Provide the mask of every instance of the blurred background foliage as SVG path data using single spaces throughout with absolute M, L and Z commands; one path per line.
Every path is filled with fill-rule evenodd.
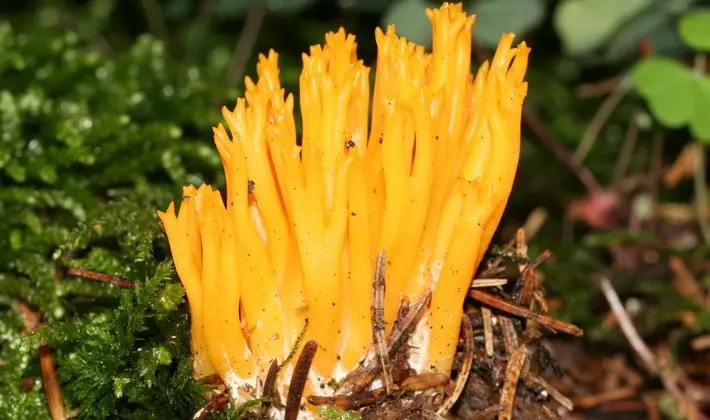
M 179 196 L 181 184 L 207 182 L 222 186 L 221 164 L 212 143 L 210 127 L 220 121 L 219 107 L 233 105 L 247 75 L 254 75 L 257 55 L 272 48 L 279 52 L 283 85 L 290 93 L 296 91 L 302 53 L 341 26 L 357 36 L 359 54 L 369 66 L 375 59 L 374 27 L 395 24 L 399 34 L 426 45 L 431 30 L 423 9 L 437 4 L 426 0 L 30 0 L 0 4 L 0 418 L 48 418 L 37 349 L 42 343 L 53 348 L 66 404 L 83 418 L 185 418 L 200 407 L 202 387 L 190 380 L 183 292 L 166 260 L 168 254 L 154 212 Z M 708 246 L 710 242 L 704 144 L 710 141 L 710 81 L 706 56 L 710 49 L 710 0 L 468 0 L 464 9 L 478 15 L 474 31 L 476 67 L 489 55 L 503 32 L 515 32 L 533 48 L 519 177 L 497 239 L 501 245 L 522 225 L 537 233 L 531 244 L 531 254 L 548 248 L 556 255 L 542 270 L 552 312 L 587 329 L 584 346 L 592 352 L 629 351 L 623 337 L 607 318 L 608 306 L 598 292 L 597 275 L 612 278 L 643 336 L 667 344 L 681 361 L 692 339 L 710 332 Z M 136 280 L 141 285 L 127 290 L 64 275 L 67 267 L 92 269 Z M 48 326 L 25 339 L 32 315 Z

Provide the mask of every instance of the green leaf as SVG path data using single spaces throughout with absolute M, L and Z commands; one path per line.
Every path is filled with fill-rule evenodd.
M 693 116 L 691 117 L 690 128 L 692 134 L 697 140 L 706 143 L 710 143 L 710 118 L 708 118 L 708 110 L 710 110 L 710 77 L 706 76 L 696 77 L 695 102 L 695 107 Z
M 661 57 L 654 57 L 639 61 L 633 69 L 631 74 L 632 80 L 635 86 L 644 97 L 654 96 L 659 95 L 668 90 L 669 86 L 675 86 L 690 80 L 691 73 L 688 68 L 673 59 Z
M 694 112 L 695 102 L 695 84 L 690 70 L 674 60 L 660 57 L 654 57 L 639 62 L 632 71 L 631 77 L 634 84 L 641 95 L 647 100 L 650 109 L 655 118 L 662 124 L 671 128 L 679 127 L 689 122 Z
M 513 32 L 520 36 L 539 25 L 545 15 L 545 6 L 541 0 L 486 0 L 468 4 L 467 11 L 477 15 L 474 29 L 476 40 L 483 45 L 492 48 L 497 46 L 502 34 L 506 32 Z
M 651 4 L 654 0 L 564 0 L 557 8 L 554 13 L 553 20 L 554 26 L 563 43 L 565 48 L 570 54 L 580 55 L 601 47 L 609 37 L 613 35 L 628 20 L 642 11 Z
M 432 5 L 424 0 L 399 0 L 390 7 L 385 14 L 382 20 L 382 25 L 383 30 L 390 24 L 395 24 L 397 34 L 406 38 L 410 41 L 421 45 L 428 44 L 431 38 L 431 24 L 425 13 L 425 9 Z
M 710 50 L 710 8 L 702 8 L 685 14 L 680 20 L 678 29 L 681 37 L 685 43 L 697 50 L 706 52 Z

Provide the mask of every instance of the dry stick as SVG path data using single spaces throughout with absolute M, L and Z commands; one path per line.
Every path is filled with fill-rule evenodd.
M 289 386 L 284 416 L 284 420 L 297 420 L 303 392 L 313 360 L 317 351 L 318 346 L 316 340 L 310 340 L 305 344 L 297 361 L 294 370 Z
M 601 405 L 608 402 L 617 401 L 631 398 L 637 395 L 638 389 L 634 387 L 626 386 L 628 387 L 623 387 L 599 394 L 589 395 L 578 397 L 574 399 L 576 406 L 581 409 L 589 409 L 593 407 Z
M 568 397 L 564 395 L 550 384 L 543 378 L 537 374 L 529 374 L 528 377 L 530 381 L 537 384 L 547 391 L 549 395 L 570 412 L 574 410 L 574 405 L 572 401 Z
M 659 376 L 665 388 L 671 393 L 681 406 L 691 410 L 691 405 L 677 384 L 676 379 L 665 370 L 660 368 L 655 357 L 651 351 L 640 336 L 628 315 L 609 279 L 603 276 L 600 280 L 600 285 L 603 293 L 618 321 L 620 327 L 624 335 L 635 352 L 642 360 L 650 372 Z M 695 414 L 697 418 L 705 418 L 700 412 L 687 414 Z
M 400 388 L 406 391 L 420 391 L 439 387 L 450 382 L 450 378 L 447 374 L 432 372 L 427 372 L 420 374 L 407 377 L 401 384 Z
M 588 168 L 581 163 L 544 127 L 535 114 L 525 108 L 523 111 L 523 121 L 534 134 L 536 135 L 543 145 L 551 151 L 563 165 L 575 175 L 590 193 L 600 192 L 604 189 Z
M 42 340 L 39 347 L 40 359 L 40 367 L 44 391 L 47 401 L 50 414 L 53 420 L 65 420 L 66 416 L 61 388 L 60 388 L 55 365 L 51 353 L 50 347 Z M 19 300 L 18 307 L 23 323 L 23 335 L 42 328 L 41 317 L 41 313 L 33 310 L 26 302 Z
M 501 278 L 492 278 L 490 279 L 474 279 L 471 285 L 472 288 L 493 287 L 506 285 L 509 279 Z
M 492 316 L 492 312 L 489 307 L 481 306 L 481 312 L 483 321 L 484 335 L 484 341 L 485 349 L 487 356 L 492 357 L 494 353 L 494 342 L 493 335 Z
M 397 328 L 393 328 L 391 335 L 387 341 L 388 353 L 390 357 L 394 357 L 401 346 L 405 343 L 423 315 L 431 300 L 432 292 L 428 288 L 410 307 L 406 315 Z M 354 393 L 359 393 L 366 389 L 375 377 L 380 371 L 381 366 L 378 360 L 373 359 L 363 366 L 360 366 L 350 373 L 337 391 L 337 395 L 344 395 Z
M 66 417 L 62 393 L 60 388 L 55 365 L 48 345 L 44 344 L 40 346 L 40 365 L 44 391 L 46 396 L 51 416 L 53 420 L 64 420 Z
M 270 404 L 270 400 L 273 398 L 273 393 L 276 381 L 279 370 L 279 366 L 275 358 L 271 363 L 266 377 L 264 381 L 264 384 L 262 392 L 262 396 L 265 400 L 269 400 L 262 403 L 262 407 L 266 408 Z
M 577 89 L 577 93 L 580 98 L 586 98 L 600 96 L 610 93 L 617 89 L 618 84 L 623 80 L 623 76 L 617 76 L 612 78 L 596 82 L 587 83 L 579 85 Z
M 634 110 L 627 127 L 627 131 L 620 151 L 618 159 L 613 172 L 612 181 L 611 186 L 618 187 L 627 171 L 637 143 L 639 128 L 637 122 L 639 112 L 638 110 Z
M 211 414 L 215 412 L 222 411 L 227 407 L 231 398 L 228 390 L 225 385 L 224 390 L 216 395 L 199 410 L 193 415 L 192 420 L 205 420 Z
M 515 288 L 516 292 L 515 300 L 522 306 L 526 307 L 530 307 L 532 300 L 535 287 L 535 281 L 534 270 L 541 264 L 551 256 L 550 250 L 546 250 L 526 264 L 516 282 Z
M 229 64 L 226 79 L 228 85 L 235 86 L 245 74 L 247 64 L 250 58 L 260 30 L 267 13 L 267 8 L 262 4 L 255 4 L 249 8 L 246 16 L 245 21 L 236 43 L 232 58 Z
M 484 420 L 493 419 L 496 415 L 505 410 L 505 406 L 501 404 L 496 404 L 485 409 L 475 412 L 472 417 L 473 420 Z
M 134 281 L 117 276 L 116 276 L 85 269 L 75 268 L 70 268 L 66 270 L 67 275 L 89 279 L 107 283 L 127 288 L 134 287 Z
M 708 203 L 707 184 L 705 170 L 706 170 L 705 155 L 705 148 L 699 142 L 696 146 L 694 173 L 694 181 L 695 205 L 697 216 L 698 224 L 700 228 L 705 244 L 710 246 L 710 223 L 708 219 L 708 214 L 707 209 Z
M 384 249 L 379 254 L 377 260 L 375 273 L 373 277 L 373 288 L 372 295 L 371 316 L 373 339 L 374 348 L 381 365 L 385 388 L 388 394 L 392 392 L 393 381 L 390 361 L 385 338 L 384 309 L 385 285 L 385 268 L 386 262 Z
M 533 312 L 529 309 L 515 305 L 490 294 L 477 290 L 473 289 L 468 292 L 470 297 L 484 304 L 513 315 L 534 321 L 538 323 L 562 332 L 579 337 L 583 336 L 583 330 L 576 326 L 560 320 L 541 314 Z
M 510 357 L 514 352 L 518 350 L 520 346 L 518 338 L 513 321 L 509 318 L 505 316 L 498 316 L 498 321 L 503 337 L 503 341 L 505 349 L 506 354 Z
M 500 420 L 511 420 L 514 406 L 514 402 L 517 385 L 519 381 L 521 372 L 525 362 L 527 353 L 524 345 L 522 346 L 516 350 L 509 359 L 504 384 L 500 396 L 500 404 L 505 405 L 505 410 L 499 413 L 498 418 Z
M 361 393 L 345 396 L 341 395 L 328 397 L 324 396 L 318 396 L 312 395 L 307 397 L 307 400 L 310 404 L 318 406 L 322 405 L 335 406 L 342 408 L 346 410 L 358 409 L 364 406 L 375 404 L 383 400 L 387 397 L 387 391 L 383 388 L 378 388 L 371 391 L 366 391 Z
M 631 87 L 630 79 L 626 76 L 616 87 L 614 91 L 606 98 L 598 109 L 584 133 L 574 154 L 574 158 L 579 162 L 583 162 L 597 139 L 601 130 L 625 95 L 630 91 Z
M 530 213 L 524 223 L 522 228 L 526 235 L 529 239 L 534 237 L 544 225 L 548 217 L 548 211 L 543 207 L 537 207 Z
M 463 361 L 456 379 L 455 386 L 453 391 L 442 404 L 437 411 L 438 415 L 442 416 L 448 412 L 453 406 L 460 396 L 464 389 L 473 364 L 474 354 L 474 336 L 473 327 L 470 318 L 464 314 L 462 321 L 462 330 L 464 338 L 464 343 L 463 350 L 464 356 Z

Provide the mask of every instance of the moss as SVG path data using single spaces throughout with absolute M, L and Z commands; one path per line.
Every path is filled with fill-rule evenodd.
M 230 103 L 238 93 L 204 80 L 220 69 L 190 67 L 168 58 L 161 43 L 149 36 L 140 37 L 129 51 L 110 58 L 96 52 L 88 41 L 75 34 L 39 28 L 26 33 L 4 23 L 0 25 L 0 155 L 0 359 L 0 418 L 49 418 L 42 389 L 37 348 L 41 337 L 51 346 L 68 408 L 78 408 L 80 418 L 183 418 L 201 407 L 203 387 L 192 379 L 188 334 L 189 326 L 183 291 L 167 258 L 167 247 L 153 210 L 176 198 L 183 183 L 220 182 L 221 165 L 209 135 L 217 104 Z M 130 289 L 64 276 L 66 267 L 81 267 L 135 279 L 135 287 Z M 28 337 L 22 338 L 19 300 L 42 314 L 44 329 Z

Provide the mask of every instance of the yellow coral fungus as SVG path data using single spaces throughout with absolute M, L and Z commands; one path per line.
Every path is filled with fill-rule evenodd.
M 523 43 L 513 48 L 513 34 L 504 34 L 493 59 L 472 76 L 470 59 L 474 16 L 465 15 L 460 4 L 445 4 L 426 13 L 433 25 L 432 53 L 396 35 L 394 27 L 376 31 L 378 54 L 374 88 L 370 97 L 369 69 L 357 59 L 355 38 L 344 31 L 326 34 L 326 45 L 313 47 L 303 58 L 299 97 L 303 132 L 297 140 L 293 96 L 280 87 L 276 52 L 259 58 L 257 82 L 246 78 L 246 92 L 233 109 L 222 109 L 226 125 L 214 127 L 214 137 L 227 177 L 226 199 L 208 186 L 186 187 L 178 216 L 172 204 L 160 216 L 167 233 L 178 274 L 186 289 L 190 305 L 195 373 L 199 377 L 217 371 L 237 397 L 259 386 L 271 360 L 283 361 L 296 345 L 299 332 L 308 324 L 306 337 L 319 343 L 309 384 L 327 387 L 330 379 L 340 379 L 366 358 L 372 357 L 371 290 L 375 259 L 382 249 L 387 257 L 385 319 L 390 330 L 399 307 L 428 289 L 433 292 L 429 311 L 410 340 L 417 350 L 409 359 L 417 371 L 434 370 L 448 374 L 452 367 L 466 292 L 503 213 L 514 181 L 519 156 L 521 110 L 527 87 L 524 80 L 529 50 Z M 278 383 L 283 395 L 293 366 L 283 368 Z

